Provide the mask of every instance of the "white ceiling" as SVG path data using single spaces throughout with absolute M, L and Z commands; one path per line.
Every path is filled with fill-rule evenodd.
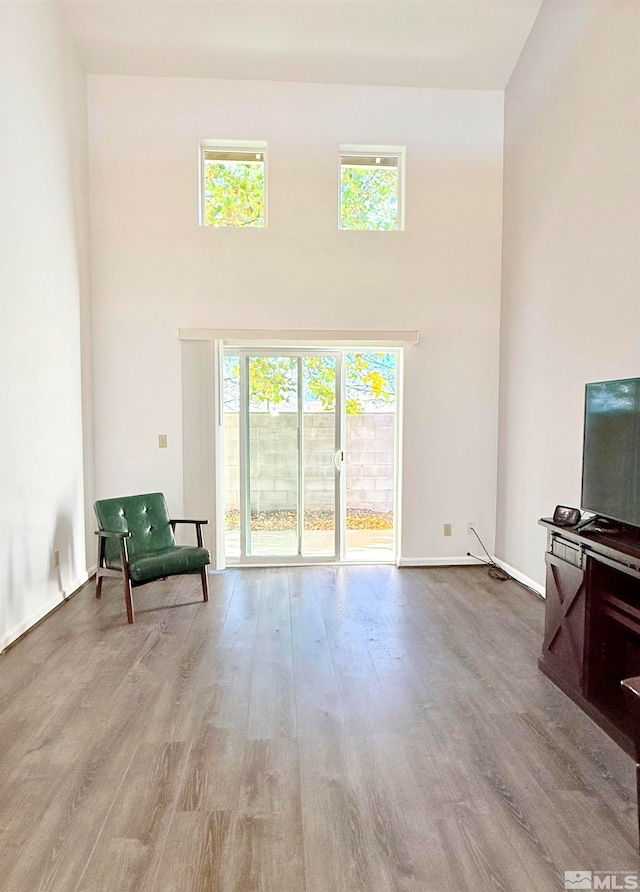
M 62 0 L 69 24 L 87 70 L 93 73 L 197 77 L 481 89 L 505 89 L 543 0 L 310 0 L 99 0 Z

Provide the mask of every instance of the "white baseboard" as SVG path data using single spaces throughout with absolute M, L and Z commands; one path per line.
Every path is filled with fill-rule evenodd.
M 427 567 L 450 566 L 483 566 L 480 562 L 470 556 L 454 556 L 450 557 L 410 558 L 398 558 L 397 567 Z M 494 556 L 492 560 L 515 580 L 536 592 L 545 599 L 545 587 L 515 568 Z
M 11 644 L 32 627 L 43 619 L 56 608 L 73 595 L 87 582 L 91 574 L 88 570 L 86 577 L 75 580 L 71 591 L 69 595 L 60 592 L 46 600 L 37 610 L 24 620 L 17 624 L 6 633 L 0 637 L 0 652 Z
M 479 565 L 478 561 L 468 556 L 451 556 L 449 557 L 432 557 L 416 558 L 408 557 L 399 558 L 397 562 L 397 567 L 427 567 L 450 566 L 466 566 Z
M 543 598 L 546 598 L 545 586 L 539 583 L 520 571 L 516 568 L 501 560 L 494 556 L 493 558 L 494 562 L 518 582 L 533 590 Z

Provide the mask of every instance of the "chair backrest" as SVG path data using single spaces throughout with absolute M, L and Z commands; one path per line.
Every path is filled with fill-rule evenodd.
M 150 493 L 96 501 L 94 507 L 100 529 L 115 532 L 131 532 L 132 536 L 126 540 L 130 559 L 155 552 L 168 546 L 175 545 L 175 540 L 171 526 L 165 498 L 162 493 Z M 105 556 L 108 563 L 120 558 L 120 544 L 117 540 L 107 539 Z

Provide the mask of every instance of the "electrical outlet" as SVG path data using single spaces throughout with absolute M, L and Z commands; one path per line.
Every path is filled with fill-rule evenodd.
M 468 522 L 467 527 L 467 535 L 473 535 L 474 531 L 476 527 L 476 523 L 474 522 Z
M 58 549 L 57 549 L 53 551 L 53 567 L 57 569 L 60 565 L 60 554 Z
M 451 536 L 452 534 L 452 527 L 451 523 L 445 523 L 444 526 L 444 536 Z
M 167 448 L 167 435 L 165 434 L 160 434 L 158 437 L 158 447 L 161 448 Z

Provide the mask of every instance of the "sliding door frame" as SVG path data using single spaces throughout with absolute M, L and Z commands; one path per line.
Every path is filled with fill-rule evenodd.
M 395 353 L 397 357 L 397 377 L 395 435 L 394 551 L 396 565 L 400 559 L 402 538 L 403 418 L 404 366 L 407 352 L 412 355 L 421 341 L 419 331 L 347 330 L 179 328 L 176 335 L 181 346 L 182 410 L 182 440 L 183 510 L 186 515 L 209 518 L 209 524 L 205 529 L 205 540 L 212 553 L 212 568 L 223 571 L 227 563 L 235 567 L 241 565 L 237 558 L 226 558 L 223 413 L 223 351 L 230 355 L 237 355 L 240 349 L 250 348 L 257 353 L 272 347 L 281 353 L 293 347 L 304 352 L 307 348 L 339 353 L 366 351 Z M 342 474 L 341 487 L 342 503 L 345 503 L 346 475 Z M 306 559 L 297 563 L 322 564 L 323 560 Z M 294 561 L 282 560 L 280 566 Z

